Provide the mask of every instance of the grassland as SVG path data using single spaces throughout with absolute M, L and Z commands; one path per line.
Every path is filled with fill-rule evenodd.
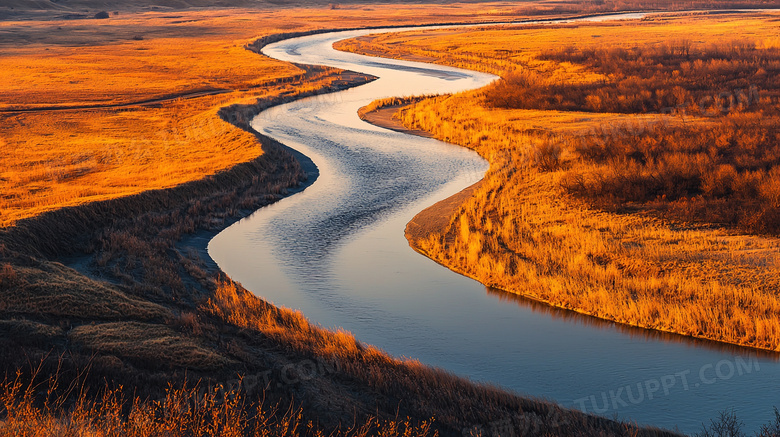
M 161 190 L 49 212 L 0 231 L 0 294 L 3 298 L 0 340 L 4 351 L 0 363 L 8 378 L 0 390 L 4 402 L 0 431 L 10 435 L 60 432 L 66 435 L 95 434 L 164 435 L 219 435 L 377 435 L 380 431 L 390 435 L 462 435 L 464 430 L 499 422 L 535 436 L 554 432 L 570 435 L 672 435 L 565 410 L 543 401 L 524 398 L 487 386 L 478 385 L 411 360 L 398 360 L 357 341 L 350 333 L 327 331 L 308 322 L 302 314 L 270 305 L 228 279 L 198 257 L 201 242 L 237 218 L 271 202 L 299 181 L 300 167 L 278 143 L 258 135 L 264 153 L 255 159 L 204 179 Z M 230 120 L 259 108 L 238 105 L 224 109 L 223 117 Z M 48 385 L 54 377 L 60 388 L 49 395 Z M 52 260 L 67 260 L 83 274 Z M 201 388 L 185 390 L 187 382 Z M 181 409 L 182 396 L 189 407 Z
M 436 62 L 500 74 L 508 79 L 480 91 L 423 100 L 395 114 L 407 128 L 429 131 L 437 138 L 475 149 L 492 164 L 484 180 L 443 229 L 410 241 L 413 247 L 454 270 L 493 286 L 553 305 L 620 323 L 769 350 L 780 350 L 779 243 L 771 219 L 779 207 L 772 196 L 776 186 L 777 86 L 761 72 L 777 69 L 778 15 L 770 13 L 762 16 L 689 14 L 625 23 L 563 25 L 558 27 L 512 26 L 471 31 L 425 31 L 380 35 L 342 43 L 343 49 L 395 57 L 428 58 Z M 747 90 L 751 84 L 762 88 L 753 106 L 714 116 L 683 101 L 662 100 L 674 88 L 692 100 L 741 87 Z M 746 159 L 750 140 L 769 159 L 758 162 Z M 738 60 L 739 41 L 746 44 L 751 62 Z M 590 96 L 600 91 L 608 92 L 599 105 Z M 752 179 L 743 193 L 733 181 Z M 651 106 L 636 109 L 639 100 Z M 659 61 L 651 52 L 668 56 Z M 726 152 L 718 152 L 720 139 Z
M 301 10 L 222 10 L 184 11 L 176 14 L 151 12 L 118 15 L 106 20 L 64 20 L 55 15 L 45 20 L 0 21 L 0 80 L 4 81 L 0 96 L 0 226 L 8 226 L 21 219 L 63 207 L 124 196 L 196 180 L 258 157 L 262 152 L 253 137 L 216 117 L 220 107 L 262 98 L 327 87 L 344 80 L 336 71 L 308 73 L 295 66 L 260 56 L 246 48 L 251 41 L 292 30 L 299 32 L 325 28 L 397 24 L 413 15 L 417 23 L 473 20 L 473 16 L 488 16 L 493 4 L 427 8 L 422 6 L 388 7 L 363 6 Z M 366 7 L 370 10 L 372 18 L 366 18 Z
M 434 22 L 491 21 L 531 15 L 574 14 L 636 7 L 636 3 L 596 2 L 583 9 L 575 2 L 546 2 L 529 4 L 383 5 L 333 5 L 310 9 L 179 10 L 204 5 L 200 0 L 121 3 L 110 1 L 35 2 L 36 11 L 18 11 L 32 2 L 11 0 L 0 6 L 0 26 L 0 74 L 5 82 L 0 94 L 0 343 L 0 366 L 7 376 L 0 388 L 0 435 L 458 435 L 509 428 L 522 435 L 672 435 L 664 432 L 586 415 L 462 379 L 411 360 L 398 360 L 358 341 L 350 333 L 326 331 L 309 323 L 302 314 L 274 307 L 233 282 L 200 256 L 208 238 L 234 221 L 280 198 L 305 178 L 298 162 L 279 144 L 252 131 L 247 122 L 262 108 L 305 95 L 343 88 L 367 79 L 327 69 L 303 69 L 266 59 L 244 49 L 247 44 L 278 33 L 326 28 Z M 85 19 L 101 9 L 114 7 L 107 20 Z
M 280 32 L 334 27 L 334 17 L 342 27 L 418 22 L 473 20 L 475 16 L 513 16 L 514 11 L 492 4 L 444 6 L 347 6 L 302 10 L 216 10 L 111 14 L 108 20 L 65 20 L 58 16 L 66 6 L 42 2 L 41 8 L 54 8 L 55 16 L 40 10 L 20 21 L 0 21 L 3 73 L 0 172 L 0 349 L 0 365 L 7 379 L 0 387 L 0 435 L 457 435 L 498 424 L 529 435 L 672 435 L 590 416 L 471 382 L 411 360 L 398 360 L 358 341 L 349 333 L 327 331 L 309 323 L 302 314 L 272 306 L 228 279 L 202 256 L 206 240 L 232 222 L 280 198 L 306 178 L 299 164 L 281 145 L 252 131 L 247 121 L 263 108 L 309 94 L 336 90 L 368 79 L 318 67 L 306 70 L 262 58 L 244 47 Z

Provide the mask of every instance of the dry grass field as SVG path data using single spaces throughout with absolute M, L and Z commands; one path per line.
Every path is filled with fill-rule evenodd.
M 0 227 L 50 210 L 167 187 L 195 180 L 258 156 L 261 152 L 249 134 L 238 131 L 214 116 L 220 107 L 258 97 L 292 93 L 286 81 L 305 73 L 300 68 L 253 54 L 244 47 L 254 39 L 276 33 L 338 27 L 342 28 L 386 25 L 509 20 L 527 17 L 658 7 L 680 7 L 672 3 L 644 4 L 605 2 L 584 8 L 573 3 L 541 2 L 522 4 L 489 3 L 438 5 L 335 5 L 309 9 L 238 9 L 153 12 L 138 5 L 138 11 L 114 14 L 108 19 L 65 19 L 66 7 L 42 1 L 40 14 L 14 18 L 24 5 L 9 3 L 3 7 L 14 8 L 15 15 L 0 23 L 0 151 Z M 309 89 L 323 87 L 339 79 L 335 71 L 329 76 L 307 79 Z M 487 66 L 484 59 L 468 64 L 492 71 L 506 67 L 502 60 Z M 425 37 L 403 44 L 425 56 Z M 458 54 L 457 66 L 470 61 L 468 50 Z M 572 36 L 561 35 L 563 42 Z
M 776 201 L 778 100 L 775 80 L 780 42 L 779 15 L 686 15 L 633 22 L 546 27 L 512 26 L 471 31 L 422 31 L 384 35 L 342 43 L 342 48 L 397 57 L 428 57 L 445 64 L 498 73 L 508 79 L 478 91 L 423 100 L 395 114 L 407 128 L 428 130 L 437 138 L 476 149 L 492 166 L 473 196 L 463 204 L 444 229 L 411 242 L 415 248 L 452 269 L 490 285 L 560 307 L 626 324 L 764 349 L 780 350 L 780 243 L 773 220 L 780 206 Z M 701 105 L 678 106 L 682 102 L 664 103 L 665 92 L 677 85 L 679 94 L 700 103 L 701 97 L 753 86 L 761 90 L 750 105 L 711 117 Z M 587 96 L 614 89 L 597 109 Z M 651 110 L 632 110 L 634 102 L 647 102 Z M 673 111 L 653 110 L 652 105 L 673 105 Z M 667 55 L 664 61 L 653 61 L 651 52 Z M 689 51 L 674 54 L 675 46 Z
M 398 360 L 359 342 L 349 333 L 328 331 L 309 323 L 302 314 L 272 306 L 230 280 L 201 257 L 207 238 L 239 218 L 276 200 L 302 181 L 301 165 L 276 142 L 247 130 L 250 117 L 262 108 L 311 93 L 338 89 L 367 79 L 358 75 L 318 68 L 301 69 L 264 58 L 243 48 L 256 39 L 279 32 L 416 22 L 471 21 L 474 17 L 513 16 L 499 4 L 442 6 L 340 6 L 316 9 L 164 11 L 111 14 L 108 19 L 61 19 L 63 4 L 51 15 L 45 10 L 0 23 L 0 65 L 5 85 L 0 91 L 0 312 L 0 365 L 6 376 L 0 387 L 0 435 L 405 435 L 462 435 L 464 429 L 499 421 L 532 434 L 672 435 L 576 412 L 471 382 L 411 360 Z M 43 9 L 52 2 L 36 2 Z
M 412 22 L 471 21 L 477 16 L 488 20 L 497 4 L 426 7 L 351 6 L 337 9 L 225 10 L 125 13 L 103 20 L 88 19 L 70 20 L 63 19 L 0 21 L 0 158 L 0 227 L 54 209 L 169 187 L 209 175 L 254 158 L 262 153 L 253 136 L 219 119 L 217 112 L 221 107 L 265 97 L 312 91 L 343 80 L 335 70 L 311 75 L 292 65 L 267 58 L 245 49 L 250 42 L 270 34 L 326 28 L 389 25 Z
M 326 28 L 437 22 L 491 21 L 563 13 L 574 14 L 632 8 L 638 4 L 622 1 L 593 2 L 584 9 L 577 2 L 499 3 L 436 5 L 331 5 L 299 10 L 287 4 L 266 9 L 183 9 L 214 4 L 203 0 L 117 1 L 74 0 L 67 2 L 8 0 L 0 6 L 0 180 L 0 350 L 0 365 L 6 376 L 0 387 L 0 435 L 405 435 L 464 435 L 469 430 L 499 422 L 526 435 L 673 435 L 665 432 L 587 415 L 468 381 L 411 360 L 397 360 L 355 339 L 351 334 L 320 329 L 298 312 L 274 307 L 231 281 L 200 255 L 209 237 L 232 222 L 278 199 L 303 178 L 299 163 L 276 142 L 247 130 L 248 119 L 261 108 L 307 94 L 340 88 L 366 79 L 330 69 L 304 69 L 266 59 L 245 49 L 250 42 L 273 34 Z M 220 6 L 259 6 L 251 0 L 224 1 Z M 106 20 L 88 18 L 103 9 L 110 11 Z M 569 114 L 561 110 L 560 125 L 568 125 Z M 646 7 L 667 7 L 672 3 L 661 1 Z

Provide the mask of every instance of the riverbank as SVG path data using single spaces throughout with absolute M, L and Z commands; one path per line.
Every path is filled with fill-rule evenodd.
M 341 72 L 313 68 L 309 73 L 336 79 L 327 87 L 220 109 L 219 116 L 256 138 L 264 151 L 259 157 L 202 179 L 169 188 L 47 212 L 0 230 L 0 278 L 2 346 L 5 352 L 0 363 L 8 375 L 21 368 L 22 379 L 32 376 L 40 361 L 39 377 L 57 376 L 64 386 L 75 381 L 94 394 L 99 387 L 133 387 L 128 396 L 160 400 L 169 384 L 180 386 L 186 381 L 199 381 L 200 387 L 235 386 L 247 398 L 279 406 L 282 417 L 288 406 L 301 407 L 300 424 L 311 422 L 310 434 L 367 422 L 371 434 L 370 416 L 385 421 L 408 416 L 418 431 L 432 417 L 439 435 L 463 435 L 465 429 L 507 427 L 541 435 L 551 432 L 614 435 L 672 435 L 579 413 L 472 382 L 409 360 L 398 360 L 359 342 L 348 333 L 327 331 L 310 324 L 300 313 L 274 307 L 234 283 L 197 254 L 209 235 L 300 187 L 312 170 L 294 159 L 284 146 L 251 130 L 248 123 L 259 110 L 309 94 L 338 90 L 370 79 L 356 74 L 347 84 Z
M 13 7 L 13 17 L 0 21 L 0 78 L 5 84 L 0 93 L 0 147 L 4 151 L 0 182 L 0 227 L 52 210 L 136 194 L 150 190 L 169 188 L 204 177 L 256 158 L 261 152 L 253 137 L 221 121 L 216 114 L 220 107 L 289 94 L 300 88 L 326 86 L 318 80 L 339 80 L 334 77 L 316 78 L 297 66 L 257 55 L 251 51 L 275 38 L 330 29 L 449 22 L 473 22 L 476 17 L 489 17 L 493 4 L 468 4 L 455 7 L 416 5 L 341 5 L 338 9 L 320 8 L 189 9 L 184 5 L 129 11 L 116 0 L 117 8 L 105 19 L 63 17 L 70 5 L 49 3 Z M 501 9 L 506 18 L 523 18 L 521 12 Z M 83 1 L 105 9 L 107 2 Z
M 371 124 L 398 132 L 430 138 L 434 137 L 431 133 L 423 130 L 413 129 L 409 129 L 397 120 L 394 116 L 397 111 L 401 108 L 408 106 L 408 104 L 398 104 L 396 105 L 382 106 L 382 107 L 360 114 L 361 119 Z
M 588 138 L 616 143 L 622 138 L 651 136 L 654 124 L 679 128 L 714 123 L 716 119 L 701 117 L 666 117 L 650 114 L 631 115 L 593 110 L 574 110 L 496 107 L 492 99 L 509 91 L 497 89 L 423 100 L 397 115 L 408 129 L 426 129 L 437 138 L 472 148 L 491 162 L 491 170 L 479 190 L 435 236 L 411 241 L 412 246 L 439 262 L 480 282 L 556 306 L 624 324 L 771 351 L 778 350 L 777 304 L 776 238 L 759 235 L 742 235 L 733 226 L 682 219 L 671 212 L 684 204 L 695 214 L 696 199 L 682 199 L 661 218 L 653 211 L 636 212 L 643 206 L 637 201 L 616 213 L 614 206 L 600 210 L 590 197 L 584 201 L 567 190 L 579 173 L 586 180 L 598 170 L 572 146 Z M 604 80 L 603 71 L 574 62 L 558 63 L 555 53 L 601 47 L 609 42 L 619 45 L 668 41 L 669 36 L 704 40 L 727 27 L 735 29 L 729 35 L 738 34 L 742 21 L 761 23 L 761 18 L 743 14 L 729 18 L 701 15 L 644 21 L 633 26 L 610 24 L 563 26 L 550 30 L 537 26 L 513 27 L 467 32 L 435 31 L 380 35 L 364 40 L 342 41 L 338 47 L 354 51 L 384 52 L 389 57 L 412 55 L 438 56 L 440 63 L 479 70 L 511 72 L 527 79 L 530 86 L 548 76 L 572 88 L 561 92 L 564 100 L 575 93 L 574 89 Z M 777 90 L 771 87 L 761 101 L 771 106 Z M 516 73 L 530 69 L 540 76 L 536 80 Z M 769 38 L 775 33 L 765 21 L 762 35 Z M 548 44 L 552 40 L 565 45 L 556 52 Z M 600 100 L 605 106 L 620 100 Z M 540 91 L 524 94 L 539 98 Z
M 423 210 L 408 223 L 405 232 L 406 238 L 412 241 L 426 238 L 443 229 L 448 225 L 451 218 L 457 210 L 480 186 L 481 182 L 469 187 Z M 394 116 L 398 111 L 411 105 L 411 103 L 403 103 L 401 104 L 392 104 L 385 106 L 381 105 L 377 108 L 366 111 L 362 108 L 359 113 L 361 119 L 376 126 L 402 133 L 429 138 L 433 138 L 433 134 L 427 131 L 408 128 L 398 119 Z

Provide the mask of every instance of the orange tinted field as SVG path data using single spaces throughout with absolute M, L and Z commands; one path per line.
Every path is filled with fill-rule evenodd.
M 567 182 L 578 175 L 629 176 L 618 171 L 627 158 L 616 155 L 604 169 L 583 158 L 577 146 L 583 138 L 592 138 L 595 143 L 630 142 L 654 129 L 659 122 L 675 128 L 714 131 L 742 123 L 771 124 L 777 103 L 776 90 L 765 89 L 754 109 L 713 118 L 691 113 L 683 117 L 652 114 L 624 114 L 568 110 L 510 109 L 496 107 L 488 97 L 503 84 L 486 90 L 427 99 L 397 113 L 406 128 L 428 130 L 435 137 L 473 148 L 491 162 L 491 169 L 472 197 L 462 205 L 443 230 L 410 242 L 416 249 L 447 266 L 484 283 L 567 309 L 626 324 L 772 350 L 780 349 L 780 297 L 778 238 L 741 235 L 731 227 L 660 218 L 652 212 L 635 213 L 645 205 L 632 205 L 618 214 L 598 209 L 567 191 Z M 437 57 L 439 62 L 509 75 L 512 71 L 530 71 L 561 84 L 611 83 L 617 79 L 579 63 L 558 62 L 545 55 L 556 48 L 623 47 L 650 46 L 688 40 L 694 52 L 716 45 L 728 46 L 730 41 L 755 41 L 757 56 L 778 46 L 777 14 L 760 17 L 747 16 L 667 18 L 637 23 L 569 26 L 555 29 L 512 27 L 503 30 L 420 32 L 380 36 L 346 43 L 347 47 L 395 56 Z M 678 74 L 731 68 L 728 62 L 716 60 Z M 673 150 L 669 152 L 679 163 L 688 158 Z M 754 67 L 746 63 L 741 66 L 746 76 Z M 556 40 L 568 45 L 554 46 Z M 761 176 L 754 170 L 745 174 Z
M 493 4 L 463 6 L 343 7 L 339 9 L 221 10 L 188 12 L 122 14 L 103 20 L 0 21 L 0 78 L 4 86 L 0 90 L 0 109 L 88 103 L 124 103 L 197 91 L 218 89 L 239 90 L 261 85 L 274 78 L 288 77 L 301 72 L 294 65 L 259 56 L 245 49 L 246 44 L 267 35 L 316 29 L 344 28 L 431 22 L 488 20 L 496 14 L 486 13 Z
M 243 10 L 123 14 L 104 20 L 16 21 L 0 22 L 0 145 L 0 227 L 52 209 L 167 187 L 194 180 L 252 159 L 263 153 L 253 136 L 217 118 L 217 109 L 233 103 L 320 88 L 340 79 L 335 72 L 326 77 L 302 79 L 302 69 L 246 50 L 246 44 L 269 34 L 325 28 L 379 25 L 414 22 L 469 21 L 496 6 L 488 4 L 466 6 L 349 7 L 336 10 L 324 9 L 267 11 Z M 46 109 L 84 106 L 100 108 L 51 111 Z M 165 101 L 140 106 L 131 104 L 157 99 Z M 22 109 L 41 110 L 37 112 L 8 112 Z M 288 78 L 292 83 L 274 83 Z
M 421 30 L 373 35 L 336 43 L 340 50 L 370 52 L 389 57 L 426 57 L 436 63 L 488 72 L 504 76 L 521 69 L 530 69 L 553 80 L 585 82 L 599 81 L 605 77 L 578 64 L 557 62 L 541 59 L 539 55 L 563 47 L 617 47 L 630 48 L 639 45 L 665 44 L 688 41 L 695 47 L 704 47 L 737 41 L 755 42 L 758 48 L 780 48 L 780 17 L 775 13 L 768 13 L 762 17 L 733 15 L 724 17 L 680 13 L 676 19 L 674 15 L 657 16 L 642 20 L 554 26 L 522 25 L 491 26 L 478 30 Z

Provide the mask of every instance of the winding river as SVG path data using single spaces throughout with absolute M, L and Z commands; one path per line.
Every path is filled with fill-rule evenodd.
M 451 272 L 410 249 L 402 231 L 416 213 L 480 180 L 488 165 L 470 150 L 430 139 L 390 131 L 364 123 L 356 116 L 357 109 L 378 98 L 429 93 L 450 93 L 484 86 L 496 78 L 490 75 L 428 64 L 382 59 L 335 51 L 331 44 L 337 40 L 398 29 L 379 29 L 329 33 L 287 40 L 267 46 L 263 52 L 270 57 L 303 64 L 324 65 L 371 74 L 380 78 L 372 83 L 341 92 L 304 99 L 267 110 L 256 117 L 253 127 L 309 157 L 308 167 L 316 181 L 305 190 L 262 209 L 219 234 L 209 243 L 209 252 L 220 268 L 247 288 L 274 304 L 300 310 L 311 320 L 326 327 L 347 329 L 361 340 L 396 356 L 412 357 L 474 380 L 494 383 L 525 395 L 546 398 L 570 408 L 692 433 L 720 411 L 732 408 L 751 430 L 773 418 L 773 405 L 780 406 L 780 367 L 774 355 L 623 327 L 525 301 Z M 641 14 L 626 14 L 592 19 L 638 19 Z

